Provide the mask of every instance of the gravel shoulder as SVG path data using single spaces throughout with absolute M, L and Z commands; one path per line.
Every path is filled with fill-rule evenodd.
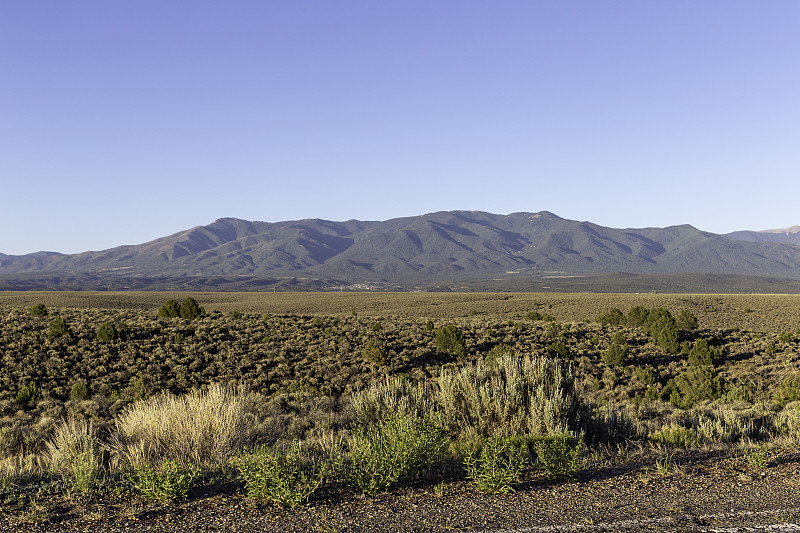
M 176 504 L 152 503 L 124 493 L 108 492 L 90 499 L 75 499 L 59 493 L 39 496 L 33 509 L 21 511 L 0 507 L 0 531 L 53 532 L 214 531 L 219 532 L 288 531 L 351 532 L 374 531 L 479 531 L 512 533 L 552 531 L 800 531 L 800 499 L 800 450 L 786 449 L 776 451 L 768 468 L 755 468 L 733 452 L 686 452 L 674 455 L 661 470 L 656 468 L 655 456 L 630 459 L 617 464 L 591 466 L 580 472 L 575 482 L 550 482 L 538 471 L 531 471 L 515 494 L 503 495 L 482 494 L 466 481 L 421 480 L 386 493 L 367 498 L 333 484 L 306 506 L 290 509 L 245 498 L 237 485 L 197 488 L 188 501 Z

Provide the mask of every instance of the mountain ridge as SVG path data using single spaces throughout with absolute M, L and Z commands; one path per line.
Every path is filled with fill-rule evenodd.
M 800 232 L 735 232 L 723 235 L 707 232 L 686 224 L 657 228 L 611 228 L 589 222 L 565 219 L 547 211 L 501 215 L 480 211 L 440 211 L 421 215 L 378 221 L 332 221 L 315 218 L 277 222 L 251 221 L 227 217 L 137 245 L 125 245 L 103 250 L 68 254 L 40 252 L 18 256 L 0 254 L 0 275 L 5 279 L 68 274 L 95 277 L 133 278 L 164 279 L 190 277 L 198 279 L 231 276 L 271 279 L 307 278 L 341 286 L 380 282 L 399 288 L 414 288 L 423 285 L 504 277 L 560 275 L 596 276 L 622 272 L 640 275 L 668 275 L 698 273 L 800 279 Z

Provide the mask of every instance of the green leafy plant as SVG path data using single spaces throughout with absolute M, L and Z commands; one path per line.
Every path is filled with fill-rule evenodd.
M 292 508 L 307 501 L 312 494 L 322 485 L 329 470 L 329 462 L 322 460 L 312 461 L 303 456 L 299 442 L 295 440 L 288 446 L 270 448 L 263 446 L 241 456 L 236 463 L 249 497 L 268 499 Z
M 367 361 L 381 365 L 383 365 L 387 363 L 389 359 L 386 347 L 383 343 L 375 342 L 368 342 L 362 350 L 362 357 Z
M 346 484 L 366 494 L 370 494 L 388 489 L 402 477 L 419 473 L 441 460 L 449 442 L 449 437 L 444 426 L 438 419 L 405 414 L 386 421 L 376 426 L 358 426 L 344 447 L 336 451 L 333 468 Z
M 99 326 L 96 332 L 96 336 L 99 341 L 104 342 L 110 342 L 115 340 L 119 338 L 118 332 L 116 328 L 113 324 L 109 322 L 105 322 Z
M 33 306 L 30 311 L 32 316 L 39 317 L 43 317 L 48 315 L 48 311 L 45 305 L 40 303 Z
M 625 317 L 623 313 L 619 308 L 613 308 L 598 316 L 596 320 L 599 323 L 605 325 L 623 325 L 625 322 Z
M 84 382 L 80 381 L 75 383 L 72 387 L 70 391 L 70 401 L 80 401 L 88 399 L 89 395 L 89 390 L 87 386 Z
M 628 352 L 628 348 L 627 344 L 614 342 L 602 354 L 602 358 L 605 363 L 610 366 L 622 366 L 627 358 Z
M 649 440 L 654 443 L 662 444 L 674 447 L 686 448 L 699 446 L 702 441 L 696 430 L 679 426 L 674 424 L 670 424 L 653 433 L 649 436 Z
M 528 464 L 528 460 L 522 446 L 511 443 L 508 439 L 493 437 L 487 440 L 478 452 L 471 453 L 464 460 L 464 465 L 467 475 L 481 492 L 506 493 L 514 492 L 513 486 L 519 483 L 522 472 Z
M 466 355 L 466 345 L 463 333 L 456 326 L 451 324 L 443 327 L 437 330 L 435 338 L 437 347 L 440 351 L 448 353 L 460 357 Z
M 60 337 L 69 334 L 70 330 L 65 320 L 62 316 L 58 315 L 50 322 L 48 335 L 52 337 Z
M 698 327 L 698 321 L 695 315 L 688 310 L 683 310 L 678 313 L 676 319 L 676 324 L 679 329 L 687 331 L 695 331 Z
M 562 434 L 535 437 L 531 440 L 531 446 L 535 452 L 537 465 L 544 469 L 551 479 L 562 480 L 575 479 L 575 472 L 579 469 L 582 462 L 583 449 L 582 442 L 570 435 Z
M 17 393 L 16 400 L 23 408 L 27 408 L 42 397 L 42 394 L 40 390 L 32 380 L 27 385 L 22 387 Z
M 750 466 L 757 468 L 766 468 L 769 464 L 769 449 L 767 445 L 763 445 L 755 448 L 749 449 L 744 452 L 744 458 Z
M 173 501 L 186 499 L 189 491 L 200 476 L 200 467 L 193 465 L 184 467 L 172 460 L 165 460 L 158 469 L 147 463 L 135 466 L 133 472 L 127 474 L 127 478 L 136 489 L 146 498 L 161 501 Z

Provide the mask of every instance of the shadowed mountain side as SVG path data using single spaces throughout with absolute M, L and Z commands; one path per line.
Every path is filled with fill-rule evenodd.
M 548 212 L 499 215 L 477 211 L 451 211 L 380 221 L 355 221 L 338 222 L 315 219 L 269 223 L 226 218 L 145 243 L 71 255 L 46 252 L 17 256 L 0 255 L 0 276 L 20 276 L 24 274 L 54 274 L 46 278 L 58 288 L 71 278 L 70 287 L 82 279 L 101 285 L 110 280 L 132 279 L 120 284 L 146 289 L 148 279 L 156 286 L 169 286 L 169 279 L 180 277 L 196 279 L 196 283 L 211 284 L 217 276 L 229 287 L 236 276 L 247 277 L 254 289 L 289 279 L 330 280 L 326 286 L 368 282 L 408 288 L 469 280 L 568 274 L 592 276 L 622 272 L 646 275 L 700 273 L 782 277 L 800 279 L 800 246 L 785 242 L 738 240 L 683 225 L 660 228 L 608 228 L 591 223 L 564 219 Z M 761 235 L 785 235 L 781 233 L 757 233 Z

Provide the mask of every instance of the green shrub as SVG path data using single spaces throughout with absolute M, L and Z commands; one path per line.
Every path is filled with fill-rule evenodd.
M 513 485 L 519 484 L 521 475 L 528 462 L 525 452 L 521 445 L 515 445 L 508 439 L 493 437 L 487 440 L 478 452 L 468 455 L 464 460 L 464 465 L 467 475 L 481 492 L 506 493 L 514 492 Z
M 570 353 L 569 349 L 566 343 L 562 341 L 558 341 L 547 345 L 546 351 L 550 356 L 555 357 L 568 358 Z
M 205 310 L 193 298 L 188 297 L 179 304 L 174 300 L 170 299 L 158 309 L 158 316 L 164 318 L 176 318 L 178 317 L 189 320 L 195 319 L 205 314 Z
M 180 316 L 180 308 L 177 302 L 173 299 L 169 299 L 158 309 L 158 316 L 164 318 L 176 318 Z
M 626 360 L 628 353 L 628 348 L 627 344 L 621 344 L 614 342 L 602 354 L 602 358 L 605 363 L 610 366 L 623 366 Z
M 696 366 L 714 366 L 714 359 L 717 354 L 717 351 L 710 347 L 705 339 L 697 339 L 694 343 L 688 354 L 688 360 L 691 365 Z
M 39 317 L 43 317 L 48 315 L 48 311 L 45 305 L 40 303 L 33 306 L 30 311 L 32 316 Z
M 653 385 L 656 381 L 656 377 L 654 372 L 652 368 L 643 366 L 638 366 L 633 369 L 633 375 L 643 384 L 647 386 Z
M 543 320 L 543 316 L 540 312 L 536 311 L 528 311 L 525 316 L 527 320 L 536 321 Z
M 376 333 L 381 332 L 383 329 L 382 325 L 380 321 L 378 321 L 373 324 L 372 331 Z
M 186 499 L 188 492 L 200 476 L 200 468 L 194 465 L 182 466 L 172 460 L 165 460 L 158 469 L 147 463 L 134 467 L 134 471 L 127 474 L 128 480 L 145 498 L 162 501 L 173 501 Z
M 335 453 L 334 470 L 346 484 L 366 494 L 370 494 L 388 489 L 401 478 L 421 472 L 441 460 L 449 442 L 449 438 L 443 424 L 434 418 L 404 414 L 375 426 L 358 426 L 344 446 Z
M 20 389 L 16 397 L 16 401 L 24 408 L 28 408 L 30 406 L 42 397 L 40 389 L 36 386 L 35 382 L 31 381 Z
M 698 321 L 695 315 L 688 310 L 683 310 L 678 313 L 676 319 L 676 324 L 679 329 L 687 331 L 695 331 L 698 327 Z
M 696 430 L 672 424 L 664 427 L 648 436 L 650 441 L 656 443 L 676 447 L 686 448 L 700 446 L 701 440 Z
M 375 342 L 368 342 L 362 350 L 362 357 L 367 361 L 381 365 L 385 365 L 389 360 L 386 347 L 383 343 Z
M 494 346 L 489 350 L 484 357 L 484 360 L 487 365 L 492 366 L 503 356 L 513 356 L 517 353 L 512 347 L 506 344 L 499 344 Z
M 299 443 L 296 439 L 290 446 L 272 447 L 263 446 L 241 456 L 236 462 L 248 496 L 254 498 L 267 499 L 292 508 L 307 501 L 312 494 L 321 486 L 330 467 L 326 461 L 312 461 L 303 456 Z
M 789 343 L 793 342 L 794 339 L 793 339 L 792 335 L 786 332 L 782 332 L 779 336 L 779 342 L 785 343 Z
M 582 462 L 583 446 L 579 440 L 567 433 L 534 437 L 530 443 L 536 457 L 536 463 L 547 472 L 550 478 L 558 480 L 574 479 L 575 473 L 579 468 Z
M 234 320 L 240 320 L 242 317 L 242 313 L 237 310 L 234 310 L 231 314 L 231 319 Z
M 619 308 L 613 308 L 598 316 L 596 320 L 599 323 L 605 325 L 623 325 L 625 322 L 625 317 L 623 313 Z
M 190 297 L 185 299 L 181 302 L 180 309 L 180 317 L 184 319 L 191 320 L 198 318 L 205 314 L 204 308 L 199 305 L 193 298 Z
M 454 325 L 448 325 L 437 330 L 435 339 L 438 350 L 442 352 L 449 353 L 458 357 L 463 357 L 466 353 L 466 343 L 462 332 Z
M 432 320 L 428 320 L 426 323 L 426 331 L 431 332 L 433 332 L 435 328 L 435 325 L 433 321 Z
M 715 375 L 713 369 L 708 366 L 695 366 L 688 369 L 669 381 L 662 391 L 662 397 L 680 409 L 689 409 L 702 400 L 712 400 L 720 397 L 723 391 L 723 384 L 721 378 Z
M 650 314 L 649 310 L 644 307 L 640 306 L 635 306 L 629 310 L 626 321 L 629 327 L 644 327 L 648 320 Z
M 50 322 L 48 335 L 52 337 L 60 337 L 69 334 L 69 328 L 65 320 L 62 316 L 58 315 Z
M 99 341 L 104 342 L 110 342 L 116 340 L 119 336 L 116 328 L 113 324 L 109 322 L 105 322 L 99 326 L 96 332 L 96 336 Z
M 88 399 L 89 395 L 89 390 L 87 386 L 84 382 L 80 381 L 74 384 L 71 389 L 70 394 L 70 401 L 80 401 Z
M 776 404 L 782 408 L 791 402 L 800 400 L 800 373 L 796 373 L 783 380 L 779 388 L 775 392 L 773 397 Z

